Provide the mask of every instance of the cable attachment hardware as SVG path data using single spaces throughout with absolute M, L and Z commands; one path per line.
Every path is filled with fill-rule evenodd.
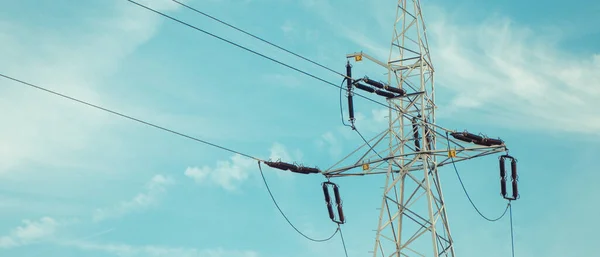
M 518 183 L 517 164 L 517 160 L 513 157 L 507 154 L 506 154 L 499 157 L 500 170 L 501 184 L 501 193 L 504 198 L 508 200 L 515 200 L 519 198 L 518 188 L 517 181 Z M 506 171 L 506 166 L 505 164 L 507 158 L 512 162 L 510 164 L 511 170 L 512 194 L 512 196 L 507 196 L 507 192 L 506 179 L 507 176 Z
M 337 185 L 332 182 L 328 181 L 322 183 L 322 186 L 329 216 L 332 221 L 338 224 L 344 224 L 345 222 L 345 217 L 343 212 L 341 198 L 340 199 L 339 189 Z M 337 211 L 338 211 L 337 220 L 333 209 L 333 205 L 331 199 L 329 191 L 329 187 L 330 185 L 333 189 Z

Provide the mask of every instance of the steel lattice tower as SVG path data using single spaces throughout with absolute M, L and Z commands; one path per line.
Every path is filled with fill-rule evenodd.
M 347 87 L 362 89 L 386 99 L 389 109 L 389 125 L 385 130 L 322 173 L 327 177 L 358 176 L 376 174 L 385 174 L 385 182 L 373 252 L 373 256 L 455 256 L 443 194 L 437 167 L 508 150 L 502 141 L 464 132 L 456 132 L 436 125 L 435 112 L 436 107 L 435 100 L 434 72 L 426 34 L 426 29 L 419 0 L 400 0 L 397 4 L 397 10 L 390 50 L 387 62 L 383 62 L 363 52 L 350 54 L 346 57 L 358 61 L 366 59 L 379 65 L 388 70 L 387 84 L 368 79 L 351 79 Z M 348 75 L 352 76 L 348 65 Z M 349 90 L 350 97 L 354 94 Z

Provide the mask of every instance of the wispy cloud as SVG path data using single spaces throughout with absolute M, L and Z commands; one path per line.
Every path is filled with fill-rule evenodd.
M 37 221 L 25 220 L 22 221 L 23 225 L 19 226 L 14 229 L 7 235 L 0 237 L 0 248 L 9 248 L 21 246 L 36 242 L 47 238 L 53 236 L 57 229 L 60 225 L 60 223 L 54 219 L 49 217 L 43 217 Z
M 0 55 L 4 56 L 0 69 L 2 73 L 19 78 L 99 104 L 104 104 L 109 101 L 102 96 L 102 91 L 98 85 L 118 70 L 119 64 L 145 42 L 152 38 L 156 31 L 160 22 L 160 17 L 127 3 L 120 2 L 113 6 L 107 6 L 113 13 L 109 16 L 89 16 L 76 26 L 67 28 L 49 29 L 45 26 L 37 27 L 31 24 L 20 23 L 0 18 Z M 96 132 L 114 124 L 104 115 L 86 108 L 74 108 L 73 103 L 50 96 L 2 79 L 0 90 L 3 96 L 0 106 L 0 114 L 3 118 L 3 122 L 12 126 L 0 126 L 0 159 L 0 174 L 13 167 L 32 159 L 46 163 L 75 162 L 71 156 L 70 151 L 84 148 L 95 142 Z M 178 6 L 170 1 L 145 1 L 158 10 L 168 11 L 173 10 Z
M 92 217 L 93 221 L 97 222 L 112 218 L 116 218 L 126 214 L 139 211 L 156 205 L 160 199 L 166 192 L 168 187 L 175 183 L 174 179 L 161 175 L 155 175 L 146 185 L 145 192 L 140 193 L 128 201 L 124 201 L 117 205 L 109 208 L 103 208 L 95 210 Z
M 257 174 L 257 161 L 236 154 L 226 161 L 217 161 L 216 165 L 213 167 L 207 165 L 200 167 L 195 166 L 187 168 L 184 174 L 199 184 L 215 184 L 229 191 L 236 191 L 242 183 L 250 178 L 253 174 Z M 290 153 L 286 147 L 279 143 L 274 143 L 271 147 L 269 157 L 264 159 L 269 159 L 275 161 L 279 160 L 289 162 L 297 162 L 302 160 L 302 153 L 298 150 L 292 153 Z M 276 173 L 282 176 L 287 176 L 283 173 Z
M 64 244 L 84 250 L 93 251 L 100 251 L 120 256 L 141 256 L 164 257 L 170 257 L 174 256 L 183 257 L 259 257 L 258 253 L 254 251 L 228 250 L 219 248 L 217 249 L 203 249 L 201 250 L 193 248 L 175 248 L 151 245 L 139 246 L 124 244 L 102 244 L 80 241 L 76 242 L 70 242 Z
M 561 33 L 559 29 L 541 29 L 524 26 L 499 15 L 491 16 L 485 20 L 472 25 L 459 22 L 460 13 L 451 13 L 434 5 L 428 5 L 426 21 L 433 62 L 436 69 L 436 85 L 449 90 L 453 95 L 443 98 L 438 98 L 439 117 L 461 118 L 468 112 L 468 120 L 486 121 L 494 125 L 516 127 L 524 129 L 538 129 L 558 131 L 593 133 L 600 131 L 600 117 L 596 113 L 600 106 L 600 72 L 600 54 L 585 55 L 573 53 L 560 44 L 565 33 Z M 325 1 L 317 3 L 313 1 L 305 1 L 341 36 L 352 41 L 377 57 L 386 58 L 389 50 L 387 34 L 384 29 L 361 30 L 364 24 L 357 22 L 346 21 L 342 23 L 330 18 L 335 10 Z M 381 8 L 381 4 L 375 4 L 373 8 Z M 370 17 L 377 21 L 382 20 L 377 17 Z M 386 25 L 391 30 L 392 23 Z

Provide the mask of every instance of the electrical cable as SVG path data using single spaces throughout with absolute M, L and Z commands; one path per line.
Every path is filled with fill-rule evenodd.
M 338 223 L 338 228 L 340 235 L 341 239 L 345 254 L 346 257 L 348 257 L 347 247 L 346 246 L 342 231 L 340 226 Z
M 454 161 L 453 157 L 450 157 L 456 174 L 464 192 L 472 206 L 477 212 L 480 216 L 487 220 L 491 222 L 494 222 L 499 220 L 504 217 L 510 207 L 510 200 L 506 207 L 503 213 L 497 218 L 493 219 L 489 218 L 482 213 L 477 207 L 471 198 L 461 178 L 457 168 Z M 450 151 L 450 145 L 449 136 L 447 132 L 446 134 L 446 138 L 448 142 L 448 151 Z
M 509 201 L 509 208 L 510 213 L 509 215 L 510 219 L 511 237 L 511 243 L 512 257 L 514 257 L 515 256 L 514 251 L 514 243 L 513 226 L 513 219 L 512 210 L 512 206 Z
M 254 160 L 261 161 L 259 158 L 222 146 L 179 132 L 145 121 L 131 116 L 96 105 L 61 93 L 17 79 L 0 73 L 0 77 L 4 77 L 5 78 L 31 87 L 40 90 L 83 104 L 124 118 L 144 124 L 176 135 L 199 142 L 210 146 L 246 157 Z
M 308 236 L 301 232 L 288 218 L 279 206 L 273 195 L 267 182 L 261 167 L 260 161 L 258 161 L 258 165 L 261 176 L 267 190 L 274 204 L 279 211 L 280 213 L 290 226 L 298 233 L 307 239 L 311 241 L 318 242 L 323 242 L 327 241 L 331 239 L 339 232 L 341 232 L 339 227 L 335 230 L 333 234 L 327 238 L 323 239 L 315 239 Z
M 193 11 L 209 18 L 229 27 L 234 29 L 258 40 L 277 48 L 287 53 L 291 54 L 295 56 L 311 63 L 327 70 L 338 75 L 348 78 L 347 76 L 330 68 L 305 57 L 273 43 L 260 37 L 248 32 L 222 20 L 210 15 L 195 8 L 180 2 L 181 1 L 173 0 L 172 1 Z
M 225 42 L 242 49 L 266 59 L 310 77 L 329 85 L 344 90 L 349 91 L 336 84 L 319 77 L 315 75 L 280 61 L 271 57 L 265 55 L 256 51 L 243 46 L 232 41 L 219 36 L 202 29 L 186 22 L 164 13 L 156 10 L 132 0 L 125 0 L 138 6 L 162 16 L 176 22 L 203 33 Z M 403 116 L 411 118 L 416 118 L 423 121 L 427 124 L 441 129 L 447 132 L 447 129 L 435 124 L 429 123 L 421 118 L 408 114 L 403 112 L 397 108 L 391 107 L 385 104 L 378 101 L 357 93 L 353 94 L 362 98 L 385 107 L 387 108 L 391 108 L 396 111 L 400 112 Z M 346 77 L 345 74 L 341 76 Z
M 340 90 L 339 99 L 341 119 L 343 125 L 352 128 L 352 125 L 345 124 L 343 111 L 342 96 L 343 87 L 341 86 L 346 80 L 346 78 L 344 78 L 340 86 Z

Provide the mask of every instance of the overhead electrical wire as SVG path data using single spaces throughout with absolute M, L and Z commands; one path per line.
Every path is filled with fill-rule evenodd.
M 471 198 L 461 178 L 457 168 L 453 157 L 450 157 L 456 174 L 458 179 L 465 194 L 472 206 L 481 217 L 491 222 L 494 222 L 499 220 L 503 218 L 507 212 L 510 207 L 510 203 L 509 201 L 504 211 L 499 217 L 495 218 L 489 218 L 482 213 L 477 207 Z M 448 133 L 446 133 L 446 137 L 448 145 L 448 151 L 450 151 L 450 144 L 449 137 Z
M 64 98 L 74 101 L 81 104 L 125 118 L 149 126 L 198 142 L 246 157 L 257 161 L 261 175 L 271 198 L 277 208 L 292 228 L 293 228 L 300 234 L 311 241 L 320 242 L 328 241 L 340 231 L 339 225 L 338 227 L 331 236 L 325 239 L 315 239 L 307 236 L 301 232 L 294 226 L 281 209 L 277 203 L 270 189 L 264 176 L 260 162 L 265 162 L 259 158 L 225 147 L 195 137 L 152 123 L 116 111 L 72 97 L 37 85 L 0 73 L 0 77 L 40 90 Z
M 40 90 L 83 104 L 124 118 L 156 128 L 188 139 L 220 149 L 226 151 L 259 161 L 263 161 L 256 157 L 213 143 L 200 139 L 196 137 L 172 130 L 165 127 L 148 122 L 116 111 L 78 99 L 43 87 L 21 80 L 14 78 L 4 74 L 0 73 L 0 77 L 2 77 L 36 89 Z
M 315 75 L 290 65 L 251 49 L 207 31 L 191 24 L 181 20 L 162 12 L 137 2 L 133 0 L 124 0 L 169 19 L 210 36 L 225 42 L 249 52 L 266 59 L 293 70 L 322 82 L 331 86 L 342 89 L 348 91 L 348 90 L 336 84 L 319 77 Z M 421 118 L 405 113 L 398 109 L 387 105 L 378 101 L 357 93 L 353 94 L 362 98 L 387 108 L 392 108 L 392 109 L 402 113 L 403 116 L 412 118 L 416 118 L 423 121 L 429 125 L 436 127 L 445 131 L 448 130 L 436 124 L 429 123 Z M 343 77 L 347 77 L 346 76 L 342 74 Z
M 193 11 L 211 19 L 240 32 L 272 46 L 285 52 L 295 56 L 311 63 L 327 70 L 331 72 L 341 76 L 345 77 L 347 76 L 319 63 L 301 55 L 293 52 L 287 49 L 269 41 L 253 34 L 235 26 L 220 19 L 206 13 L 186 4 L 176 0 L 172 0 L 172 1 Z
M 306 235 L 299 230 L 289 219 L 282 210 L 278 204 L 271 191 L 267 181 L 262 170 L 262 168 L 259 160 L 258 165 L 258 167 L 263 181 L 268 192 L 274 204 L 279 211 L 280 213 L 290 226 L 299 234 L 307 239 L 311 241 L 318 242 L 323 242 L 327 241 L 331 239 L 339 232 L 341 232 L 339 225 L 332 235 L 326 238 L 322 239 L 315 239 Z M 342 239 L 343 241 L 343 236 Z

